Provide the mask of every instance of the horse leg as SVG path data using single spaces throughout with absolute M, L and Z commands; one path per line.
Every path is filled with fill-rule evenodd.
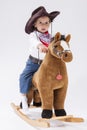
M 64 109 L 64 104 L 67 90 L 67 87 L 63 86 L 65 87 L 59 88 L 61 89 L 54 90 L 54 107 L 55 115 L 58 116 L 65 116 L 66 115 L 66 111 Z
M 41 99 L 39 93 L 37 89 L 34 90 L 33 99 L 33 106 L 40 107 L 41 105 Z
M 27 95 L 28 103 L 28 105 L 30 105 L 33 99 L 33 95 L 34 91 L 32 87 L 31 87 Z
M 43 87 L 39 89 L 40 93 L 40 95 L 42 103 L 42 110 L 43 108 L 42 112 L 42 116 L 41 114 L 42 118 L 51 118 L 53 114 L 52 112 L 53 102 L 53 92 L 50 88 L 49 90 L 49 87 L 45 87 L 47 88 Z M 43 88 L 45 89 L 42 89 Z

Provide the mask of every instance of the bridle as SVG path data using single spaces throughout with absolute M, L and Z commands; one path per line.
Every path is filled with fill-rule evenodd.
M 69 50 L 65 50 L 61 51 L 57 50 L 54 46 L 53 48 L 53 52 L 60 58 L 62 57 L 60 56 L 67 52 L 71 53 L 69 52 L 71 52 L 70 48 Z

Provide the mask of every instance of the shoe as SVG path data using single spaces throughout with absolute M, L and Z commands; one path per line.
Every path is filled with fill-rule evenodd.
M 29 109 L 25 108 L 27 109 L 21 109 L 21 112 L 26 115 L 29 115 L 30 112 Z

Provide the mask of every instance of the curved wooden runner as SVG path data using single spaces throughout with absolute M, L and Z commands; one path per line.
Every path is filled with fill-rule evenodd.
M 37 119 L 35 120 L 30 118 L 26 115 L 24 114 L 20 111 L 20 107 L 15 105 L 14 103 L 11 103 L 11 105 L 16 114 L 25 121 L 29 124 L 36 127 L 50 127 L 50 119 L 44 119 L 43 118 Z M 67 122 L 82 122 L 85 120 L 83 118 L 73 117 L 72 115 L 69 115 L 65 116 L 55 117 L 55 116 L 51 118 L 51 120 L 59 120 Z

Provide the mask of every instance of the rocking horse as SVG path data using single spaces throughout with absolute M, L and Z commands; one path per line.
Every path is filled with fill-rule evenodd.
M 58 32 L 50 44 L 48 48 L 48 51 L 45 57 L 38 70 L 34 75 L 32 81 L 34 87 L 32 87 L 27 96 L 28 98 L 28 103 L 29 105 L 33 98 L 33 101 L 35 106 L 41 105 L 42 103 L 42 112 L 41 114 L 42 118 L 49 119 L 55 117 L 57 118 L 55 119 L 61 119 L 65 121 L 66 118 L 67 120 L 68 121 L 81 122 L 84 120 L 81 118 L 75 118 L 71 116 L 66 116 L 66 112 L 64 108 L 64 104 L 66 96 L 68 84 L 68 77 L 66 65 L 66 62 L 71 62 L 73 58 L 72 52 L 71 52 L 69 43 L 71 36 L 69 35 L 68 34 L 62 42 L 61 38 L 61 34 Z M 12 105 L 13 107 L 20 116 L 29 123 L 33 125 L 35 125 L 35 122 L 30 119 L 26 119 L 28 118 L 19 112 L 19 107 L 17 108 L 13 103 Z M 43 120 L 38 120 L 37 121 L 36 126 L 43 125 Z M 46 121 L 45 123 L 44 121 L 44 127 L 46 122 L 46 127 L 50 126 L 49 125 Z M 67 50 L 65 47 L 66 44 Z M 53 111 L 54 109 L 54 113 L 53 115 Z M 40 121 L 40 123 L 38 122 Z
M 66 95 L 68 84 L 68 78 L 67 73 L 66 66 L 65 62 L 69 62 L 72 61 L 73 55 L 72 57 L 72 52 L 70 50 L 69 45 L 70 35 L 68 35 L 65 39 L 65 43 L 68 49 L 66 50 L 64 49 L 62 45 L 61 34 L 59 33 L 57 33 L 54 38 L 54 39 L 51 43 L 48 48 L 48 51 L 38 71 L 35 73 L 32 81 L 34 86 L 38 89 L 41 98 L 42 106 L 42 118 L 51 118 L 53 115 L 52 109 L 54 108 L 55 115 L 58 116 L 65 116 L 66 114 L 65 110 L 64 109 L 64 103 Z

